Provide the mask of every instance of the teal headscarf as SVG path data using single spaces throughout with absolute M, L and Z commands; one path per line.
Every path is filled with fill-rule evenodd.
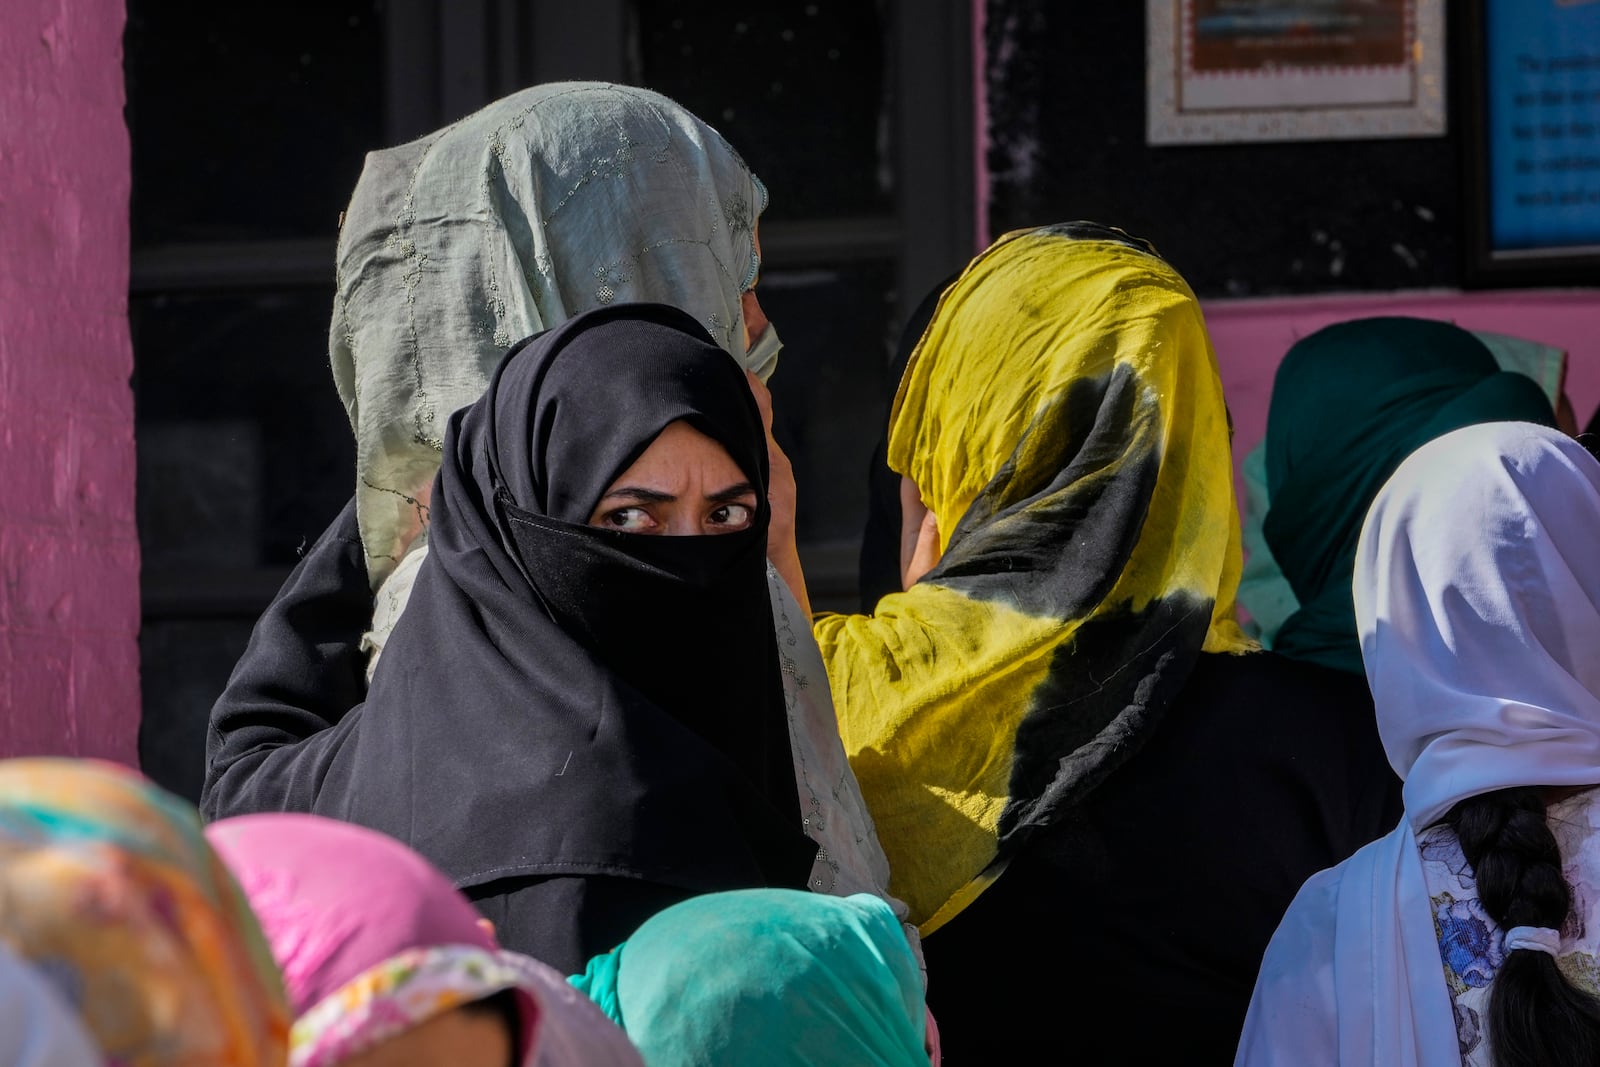
M 1264 539 L 1300 605 L 1279 630 L 1272 648 L 1282 654 L 1358 674 L 1363 670 L 1355 623 L 1352 590 L 1356 544 L 1368 507 L 1383 483 L 1412 451 L 1435 438 L 1464 426 L 1493 421 L 1524 421 L 1554 427 L 1553 406 L 1535 382 L 1525 374 L 1502 371 L 1488 347 L 1470 333 L 1446 322 L 1389 316 L 1337 324 L 1307 336 L 1289 350 L 1275 377 L 1264 452 L 1269 505 L 1263 524 Z
M 700 895 L 656 914 L 617 950 L 591 960 L 584 974 L 570 979 L 624 1029 L 650 1067 L 759 1063 L 767 1065 L 926 1067 L 924 1003 L 920 971 L 896 916 L 884 901 L 864 893 L 845 898 L 775 888 Z

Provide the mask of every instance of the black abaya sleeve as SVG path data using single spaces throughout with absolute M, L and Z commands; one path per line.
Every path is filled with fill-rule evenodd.
M 360 636 L 370 627 L 373 605 L 353 498 L 297 565 L 255 627 L 246 650 L 212 710 L 208 727 L 206 772 L 200 807 L 207 820 L 262 811 L 311 810 L 316 784 L 346 730 L 337 729 L 366 696 L 365 654 L 360 647 Z

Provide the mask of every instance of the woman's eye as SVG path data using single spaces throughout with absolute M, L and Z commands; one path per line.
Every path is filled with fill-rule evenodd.
M 604 518 L 605 525 L 610 528 L 631 532 L 646 532 L 654 528 L 655 524 L 648 511 L 639 507 L 625 507 L 608 512 Z
M 751 507 L 741 504 L 725 504 L 710 512 L 709 521 L 710 525 L 720 528 L 724 533 L 745 529 L 752 523 L 753 511 Z

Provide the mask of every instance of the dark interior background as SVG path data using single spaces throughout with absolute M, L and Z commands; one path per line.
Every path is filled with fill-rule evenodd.
M 527 84 L 576 76 L 631 81 L 666 92 L 722 130 L 771 189 L 761 298 L 787 345 L 775 385 L 779 437 L 798 469 L 802 550 L 817 606 L 852 609 L 868 462 L 894 387 L 885 363 L 907 311 L 974 252 L 973 152 L 986 151 L 991 232 L 1069 219 L 1101 220 L 1151 239 L 1205 298 L 1460 285 L 1465 206 L 1458 106 L 1446 138 L 1151 148 L 1145 144 L 1145 4 L 986 0 L 983 54 L 990 125 L 973 148 L 971 5 L 964 0 L 680 0 L 330 0 L 260 9 L 187 0 L 129 0 L 125 55 L 133 161 L 133 325 L 144 615 L 142 762 L 155 779 L 190 797 L 199 793 L 206 717 L 260 613 L 306 543 L 318 535 L 352 492 L 354 452 L 326 363 L 335 227 L 368 149 L 412 138 Z
M 1145 144 L 1145 5 L 1141 3 L 1060 4 L 1047 0 L 988 0 L 986 24 L 992 221 L 994 232 L 1071 217 L 1110 223 L 1153 241 L 1203 298 L 1454 286 L 1461 282 L 1462 182 L 1456 121 L 1443 138 L 1173 146 Z M 1452 35 L 1460 30 L 1459 20 L 1447 19 Z

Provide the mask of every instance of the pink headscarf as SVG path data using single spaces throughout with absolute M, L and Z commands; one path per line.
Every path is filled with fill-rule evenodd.
M 525 1064 L 640 1064 L 625 1036 L 557 972 L 533 959 L 502 950 L 473 907 L 436 868 L 401 842 L 367 829 L 311 815 L 267 814 L 220 820 L 205 831 L 213 847 L 238 879 L 259 919 L 282 971 L 296 1017 L 291 1040 L 291 1067 L 330 1067 L 450 1010 L 508 989 L 517 992 L 521 1025 L 518 1042 Z

